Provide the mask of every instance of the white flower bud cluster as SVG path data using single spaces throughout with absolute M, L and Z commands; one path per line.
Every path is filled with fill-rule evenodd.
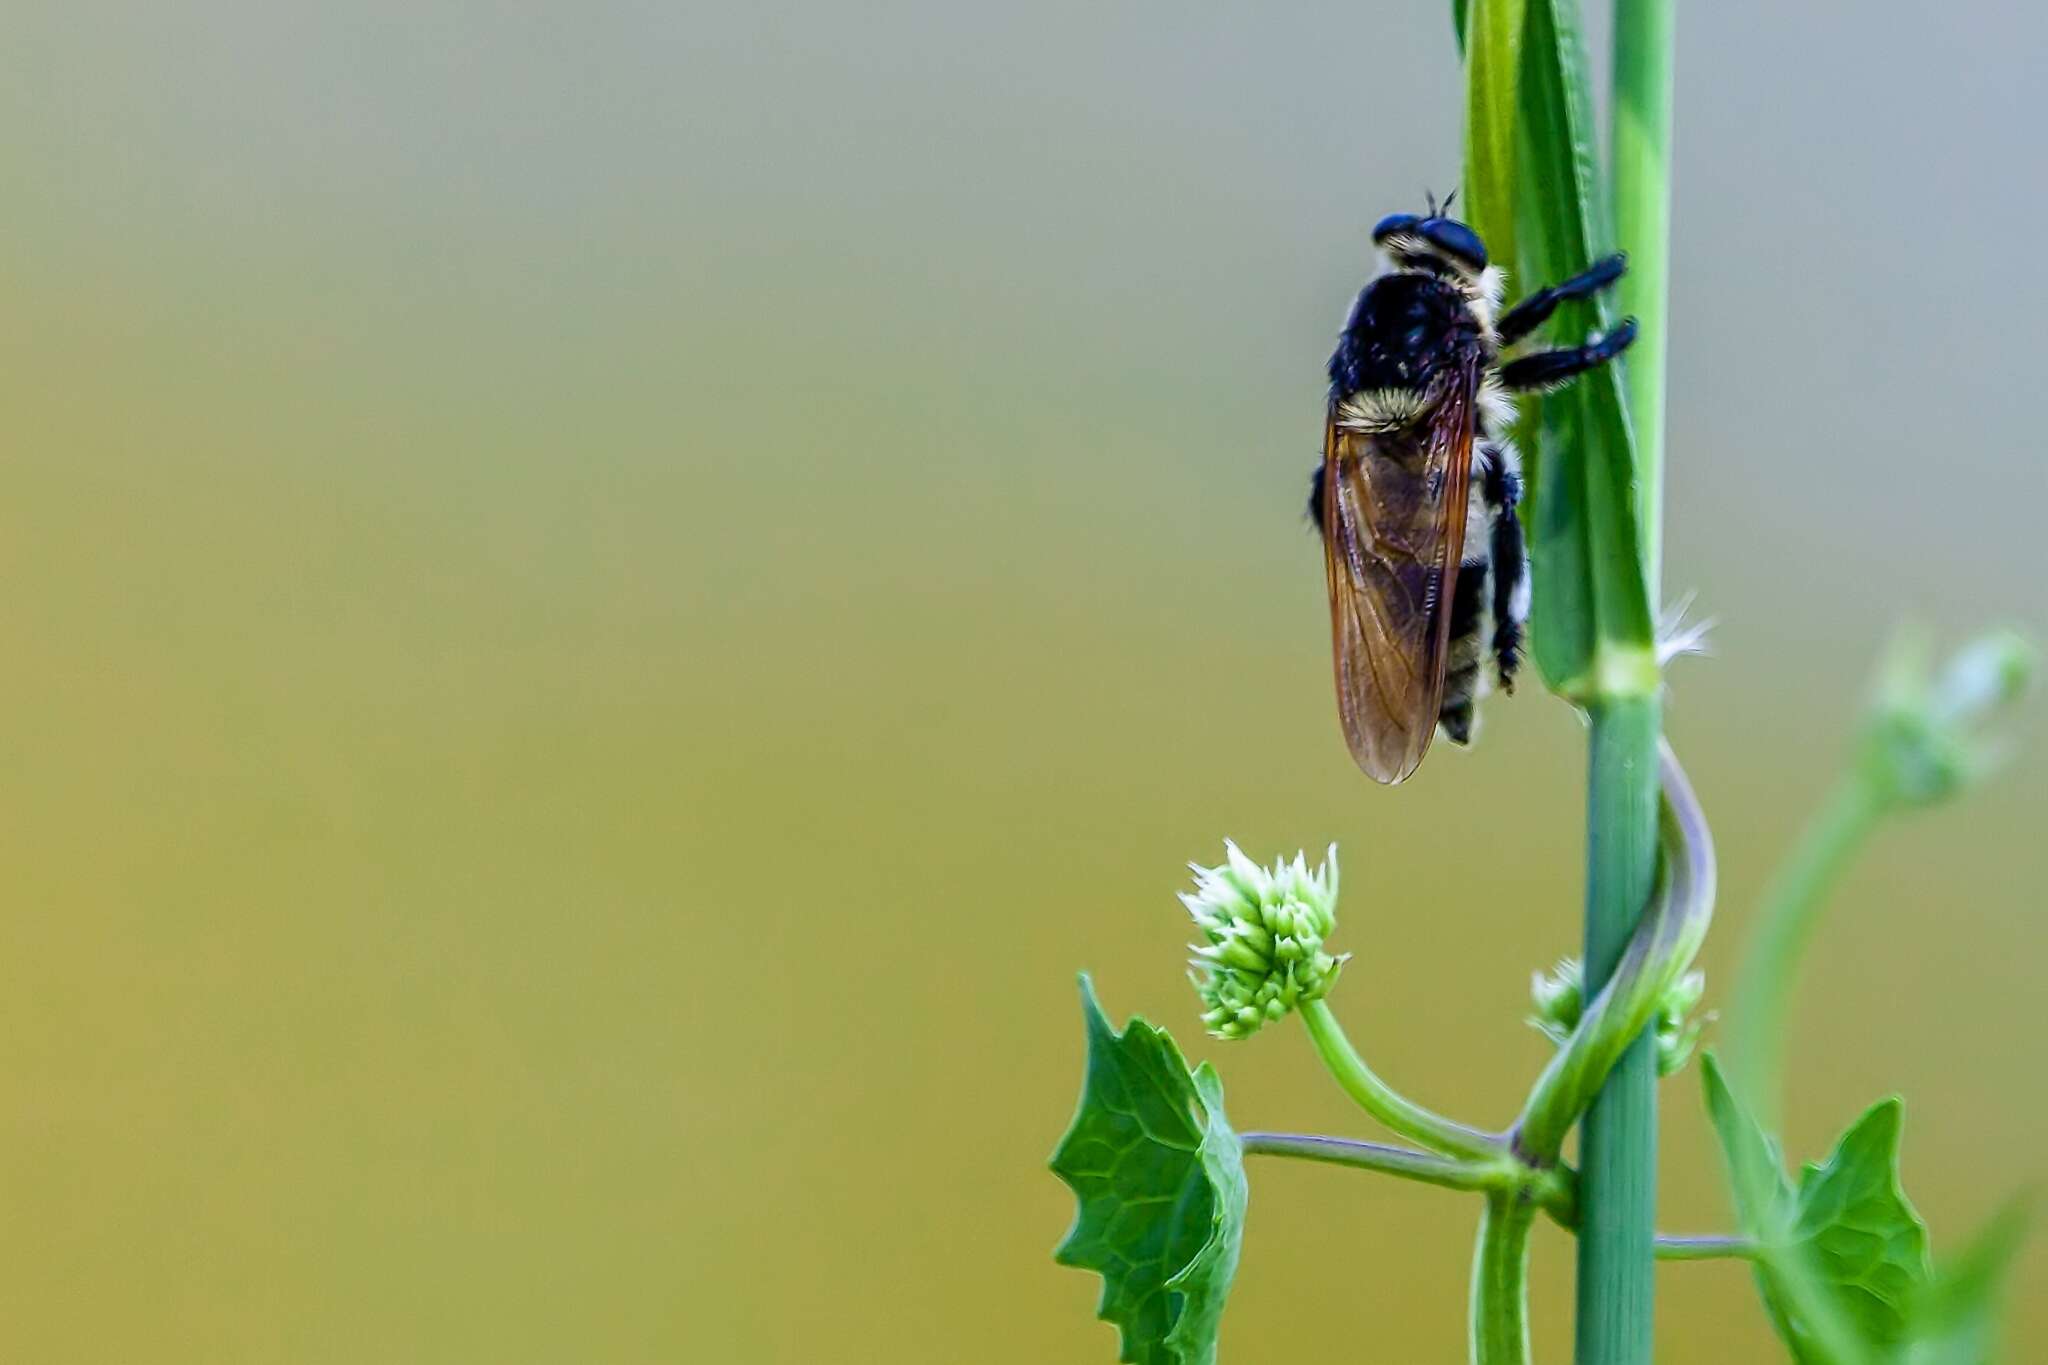
M 1325 953 L 1323 943 L 1334 928 L 1338 880 L 1336 849 L 1333 844 L 1323 865 L 1311 873 L 1302 855 L 1265 870 L 1244 855 L 1234 843 L 1226 842 L 1226 863 L 1212 869 L 1194 865 L 1195 891 L 1180 895 L 1204 941 L 1191 945 L 1191 979 L 1206 1008 L 1202 1018 L 1213 1036 L 1226 1039 L 1247 1038 L 1267 1021 L 1280 1019 L 1299 1004 L 1323 997 L 1334 983 L 1344 959 Z

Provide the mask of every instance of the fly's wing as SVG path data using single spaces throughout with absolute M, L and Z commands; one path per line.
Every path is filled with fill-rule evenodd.
M 1464 543 L 1478 371 L 1476 363 L 1449 377 L 1427 415 L 1405 431 L 1366 434 L 1326 425 L 1322 526 L 1332 618 L 1335 672 L 1340 717 L 1351 753 L 1364 772 L 1382 783 L 1399 783 L 1418 767 L 1434 735 L 1443 693 L 1453 594 Z

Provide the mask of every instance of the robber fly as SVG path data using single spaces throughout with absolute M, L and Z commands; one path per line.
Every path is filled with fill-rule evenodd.
M 1528 570 L 1517 506 L 1521 492 L 1517 457 L 1507 440 L 1515 393 L 1550 389 L 1619 355 L 1636 335 L 1633 319 L 1579 346 L 1502 358 L 1502 352 L 1527 337 L 1565 300 L 1585 298 L 1617 281 L 1626 265 L 1618 253 L 1498 314 L 1504 280 L 1473 229 L 1446 216 L 1450 202 L 1382 219 L 1372 234 L 1390 266 L 1359 293 L 1329 366 L 1330 386 L 1322 460 L 1313 477 L 1309 512 L 1324 540 L 1340 719 L 1352 754 L 1363 771 L 1382 783 L 1400 782 L 1418 767 L 1437 729 L 1462 746 L 1475 732 L 1475 704 L 1494 682 L 1511 692 L 1529 606 Z

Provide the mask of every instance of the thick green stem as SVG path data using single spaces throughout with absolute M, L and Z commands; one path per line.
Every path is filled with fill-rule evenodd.
M 1280 1156 L 1370 1170 L 1452 1189 L 1498 1191 L 1518 1184 L 1522 1174 L 1516 1164 L 1504 1157 L 1486 1161 L 1466 1161 L 1384 1144 L 1316 1135 L 1277 1133 L 1246 1133 L 1239 1136 L 1244 1154 Z
M 1581 1139 L 1577 1365 L 1647 1365 L 1651 1352 L 1653 1250 L 1656 1176 L 1656 1071 L 1653 1041 L 1647 1030 L 1623 1053 L 1585 1117 Z M 1598 701 L 1592 706 L 1588 807 L 1588 873 L 1584 962 L 1588 991 L 1598 990 L 1618 965 L 1656 877 L 1659 701 L 1655 696 L 1630 696 Z
M 1622 308 L 1638 319 L 1638 337 L 1625 365 L 1629 416 L 1636 444 L 1636 525 L 1644 581 L 1654 605 L 1661 577 L 1662 454 L 1668 283 L 1669 153 L 1675 0 L 1616 0 L 1611 188 L 1617 244 L 1631 259 L 1621 292 Z M 1652 1039 L 1646 1033 L 1622 1055 L 1582 1127 L 1577 1365 L 1648 1365 L 1652 1352 L 1653 1258 L 1657 1142 L 1656 1071 Z M 1626 695 L 1593 701 L 1589 791 L 1589 838 L 1585 962 L 1588 989 L 1597 989 L 1615 967 L 1655 877 L 1655 754 L 1662 718 L 1657 696 Z
M 1765 1132 L 1777 1131 L 1782 1071 L 1782 1041 L 1792 981 L 1824 907 L 1826 895 L 1885 811 L 1883 796 L 1873 784 L 1852 773 L 1808 826 L 1793 856 L 1767 892 L 1737 979 L 1730 1040 L 1731 1061 L 1742 1094 Z
M 1470 1299 L 1470 1359 L 1474 1365 L 1528 1365 L 1530 1358 L 1527 1311 L 1527 1273 L 1531 1232 L 1536 1211 L 1534 1205 L 1510 1192 L 1488 1195 L 1482 1216 L 1474 1259 Z
M 1629 254 L 1629 269 L 1617 288 L 1621 313 L 1638 318 L 1640 330 L 1624 365 L 1627 404 L 1636 442 L 1640 544 L 1650 585 L 1661 578 L 1661 518 L 1669 264 L 1669 152 L 1672 109 L 1675 0 L 1618 0 L 1615 9 L 1611 154 L 1615 240 Z
M 1325 1000 L 1320 999 L 1303 1004 L 1298 1011 L 1326 1067 L 1344 1089 L 1364 1110 L 1393 1133 L 1445 1155 L 1472 1160 L 1490 1160 L 1505 1151 L 1505 1139 L 1456 1122 L 1416 1104 L 1396 1092 L 1370 1069 L 1352 1046 Z

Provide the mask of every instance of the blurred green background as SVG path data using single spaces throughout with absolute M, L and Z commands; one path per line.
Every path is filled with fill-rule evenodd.
M 538 3 L 35 0 L 10 8 L 0 64 L 0 415 L 0 637 L 10 717 L 0 748 L 7 877 L 0 973 L 0 1354 L 13 1361 L 1113 1361 L 1091 1280 L 1049 1262 L 1071 1202 L 1042 1167 L 1078 1088 L 1077 967 L 1221 1064 L 1241 1124 L 1363 1132 L 1291 1029 L 1228 1048 L 1201 1039 L 1180 970 L 1182 865 L 1233 835 L 1258 854 L 1343 842 L 1346 1021 L 1386 1075 L 1459 1116 L 1504 1121 L 1546 1048 L 1521 1022 L 1527 973 L 1577 942 L 1582 732 L 1537 691 L 1489 708 L 1486 742 L 1388 793 L 1354 772 L 1335 731 L 1318 551 L 1298 512 L 1320 430 L 1321 362 L 1368 261 L 1367 224 L 1456 183 L 1460 98 L 1446 6 L 1422 1 L 1278 6 Z M 1723 985 L 1759 882 L 1838 764 L 1851 703 L 1894 620 L 2044 627 L 2040 367 L 2038 11 L 2008 4 L 1759 4 L 1688 5 L 1681 26 L 1668 583 L 1718 620 L 1718 658 L 1679 666 L 1670 723 L 1717 823 L 1726 890 L 1707 966 Z M 1995 793 L 1895 830 L 1841 892 L 1798 1008 L 1791 1137 L 1805 1156 L 1880 1093 L 1909 1094 L 1908 1182 L 1946 1247 L 2044 1167 L 2039 998 L 2048 759 L 2038 717 Z M 1458 1360 L 1472 1206 L 1440 1190 L 1264 1165 L 1225 1359 L 1266 1360 L 1306 1309 L 1329 1359 Z M 1703 1264 L 1660 1271 L 1660 1361 L 1775 1358 L 1743 1269 Z M 1665 1225 L 1726 1226 L 1692 1071 L 1666 1086 Z M 1566 1349 L 1570 1247 L 1548 1230 L 1537 1245 L 1539 1351 Z M 2022 1264 L 2018 1340 L 2048 1332 L 2048 1254 Z

